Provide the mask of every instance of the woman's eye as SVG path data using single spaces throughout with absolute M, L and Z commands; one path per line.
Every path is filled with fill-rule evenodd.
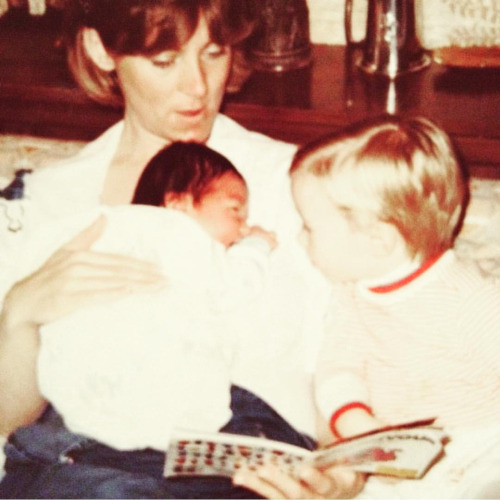
M 213 58 L 218 58 L 218 57 L 226 55 L 228 52 L 228 48 L 225 46 L 212 43 L 205 49 L 205 54 L 210 57 Z
M 155 57 L 151 59 L 152 64 L 156 67 L 162 68 L 166 68 L 171 66 L 175 63 L 177 56 L 172 54 L 173 55 L 163 55 Z

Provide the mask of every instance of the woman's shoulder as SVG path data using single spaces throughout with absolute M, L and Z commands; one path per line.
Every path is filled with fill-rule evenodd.
M 216 116 L 212 132 L 212 136 L 209 142 L 215 137 L 219 135 L 225 135 L 229 134 L 232 138 L 244 140 L 248 140 L 249 139 L 258 142 L 272 144 L 277 147 L 297 147 L 290 143 L 276 139 L 259 132 L 248 129 L 228 116 L 220 113 Z
M 123 124 L 120 121 L 97 138 L 86 145 L 75 155 L 35 171 L 27 180 L 26 186 L 27 196 L 37 207 L 52 207 L 56 209 L 63 207 L 66 203 L 75 208 L 84 208 L 89 204 L 94 205 L 101 192 L 108 166 L 116 150 Z
M 86 144 L 74 155 L 53 163 L 35 171 L 32 176 L 33 182 L 43 181 L 46 179 L 54 179 L 60 176 L 66 179 L 66 177 L 76 170 L 80 170 L 84 168 L 88 170 L 106 170 L 107 164 L 111 159 L 116 150 L 123 127 L 123 122 L 120 121 L 108 129 L 95 139 Z
M 258 157 L 267 158 L 272 160 L 283 159 L 289 163 L 297 148 L 296 145 L 275 139 L 259 132 L 249 130 L 225 115 L 219 114 L 216 118 L 211 136 L 208 142 L 209 146 L 223 154 L 236 163 L 232 157 L 240 158 L 247 157 L 253 158 Z

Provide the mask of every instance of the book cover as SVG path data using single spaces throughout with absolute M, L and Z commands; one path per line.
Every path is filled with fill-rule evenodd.
M 337 442 L 327 447 L 311 451 L 292 445 L 264 438 L 222 433 L 205 433 L 178 429 L 173 432 L 168 450 L 164 473 L 166 477 L 193 475 L 214 475 L 231 477 L 241 466 L 253 469 L 262 464 L 271 462 L 292 476 L 296 476 L 298 467 L 306 463 L 322 469 L 337 465 L 347 466 L 361 472 L 404 478 L 419 479 L 436 462 L 442 453 L 446 442 L 446 436 L 442 429 L 432 426 L 433 418 L 425 421 L 412 422 L 385 428 Z

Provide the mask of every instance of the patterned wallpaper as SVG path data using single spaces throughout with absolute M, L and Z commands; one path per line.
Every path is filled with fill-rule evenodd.
M 421 42 L 428 49 L 450 46 L 500 46 L 500 0 L 414 0 L 420 7 L 422 23 L 421 28 Z M 309 6 L 311 39 L 314 43 L 345 44 L 344 29 L 344 0 L 307 0 Z M 353 0 L 353 34 L 355 38 L 360 39 L 364 37 L 367 5 L 368 0 Z
M 500 46 L 500 0 L 414 0 L 420 8 L 421 18 L 421 43 L 427 48 L 431 49 L 439 47 L 458 46 L 462 47 L 479 46 Z M 306 0 L 309 6 L 311 39 L 314 43 L 345 44 L 344 29 L 344 10 L 345 0 Z M 44 13 L 47 4 L 56 7 L 62 6 L 65 0 L 0 0 L 0 15 L 8 10 L 9 6 L 27 6 L 32 14 L 39 15 Z M 368 0 L 353 0 L 353 36 L 358 39 L 363 38 L 365 29 L 367 4 Z

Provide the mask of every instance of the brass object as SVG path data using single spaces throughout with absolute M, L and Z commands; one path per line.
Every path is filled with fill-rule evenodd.
M 417 31 L 417 20 L 420 16 L 421 0 L 368 0 L 368 12 L 365 38 L 362 42 L 362 56 L 357 62 L 358 66 L 367 73 L 377 73 L 385 75 L 392 79 L 403 73 L 420 70 L 429 65 L 431 61 L 430 55 L 420 44 Z M 352 21 L 352 0 L 346 0 L 345 9 L 345 31 L 347 44 L 352 45 L 358 43 L 353 39 L 351 31 Z
M 249 60 L 253 67 L 258 70 L 281 72 L 304 67 L 311 63 L 311 48 L 309 28 L 309 13 L 306 0 L 261 0 L 258 4 L 259 12 L 259 21 L 255 32 L 251 40 Z

